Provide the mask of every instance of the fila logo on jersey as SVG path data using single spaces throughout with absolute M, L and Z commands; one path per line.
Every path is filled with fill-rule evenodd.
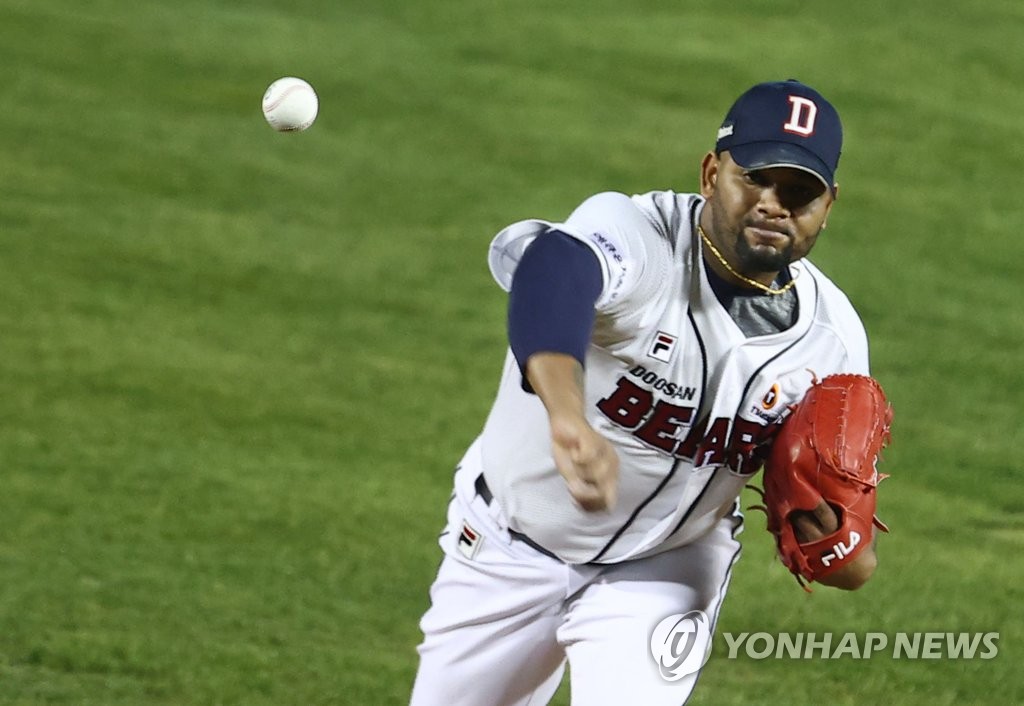
M 457 545 L 458 550 L 468 559 L 473 559 L 478 551 L 483 540 L 480 534 L 464 521 Z
M 669 362 L 675 347 L 677 341 L 677 337 L 658 330 L 652 345 L 648 352 L 648 356 L 662 362 Z
M 814 133 L 817 110 L 816 104 L 809 99 L 799 96 L 789 96 L 789 100 L 792 106 L 790 117 L 783 127 L 784 131 L 807 137 Z

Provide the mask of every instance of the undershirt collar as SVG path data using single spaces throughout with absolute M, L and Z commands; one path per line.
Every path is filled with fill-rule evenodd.
M 701 257 L 702 262 L 710 284 L 717 298 L 746 337 L 752 337 L 773 334 L 783 331 L 793 326 L 798 318 L 799 306 L 795 288 L 791 288 L 782 294 L 774 295 L 748 288 L 735 285 L 725 280 Z M 790 281 L 792 277 L 787 266 L 779 275 L 773 283 L 773 288 L 780 288 Z

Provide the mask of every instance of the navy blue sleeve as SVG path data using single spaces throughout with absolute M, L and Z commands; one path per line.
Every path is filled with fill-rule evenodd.
M 523 390 L 533 392 L 525 376 L 526 364 L 530 356 L 539 352 L 556 352 L 571 355 L 583 364 L 595 318 L 594 306 L 603 286 L 602 270 L 596 255 L 583 243 L 565 233 L 549 231 L 536 239 L 525 251 L 515 271 L 510 291 L 508 318 L 508 333 L 511 348 L 523 375 Z

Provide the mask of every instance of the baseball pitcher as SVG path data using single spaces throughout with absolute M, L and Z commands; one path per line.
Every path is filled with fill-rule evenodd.
M 504 228 L 490 244 L 489 266 L 498 284 L 509 292 L 509 348 L 496 399 L 481 432 L 458 465 L 441 545 L 444 555 L 421 626 L 424 635 L 412 701 L 415 706 L 547 704 L 569 663 L 574 705 L 684 704 L 709 653 L 712 635 L 740 548 L 738 495 L 764 466 L 765 504 L 783 563 L 802 581 L 857 589 L 875 569 L 877 455 L 888 438 L 891 410 L 869 373 L 867 337 L 857 314 L 841 290 L 806 258 L 826 224 L 837 195 L 835 176 L 843 138 L 839 117 L 833 106 L 811 87 L 792 80 L 756 85 L 735 101 L 701 165 L 699 195 L 661 191 L 631 196 L 607 192 L 588 198 L 561 223 L 527 219 Z

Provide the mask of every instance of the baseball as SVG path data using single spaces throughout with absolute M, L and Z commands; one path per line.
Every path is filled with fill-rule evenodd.
M 276 131 L 303 131 L 312 125 L 318 113 L 318 98 L 311 85 L 302 79 L 294 77 L 284 77 L 275 81 L 267 88 L 262 100 L 262 110 L 267 121 Z

